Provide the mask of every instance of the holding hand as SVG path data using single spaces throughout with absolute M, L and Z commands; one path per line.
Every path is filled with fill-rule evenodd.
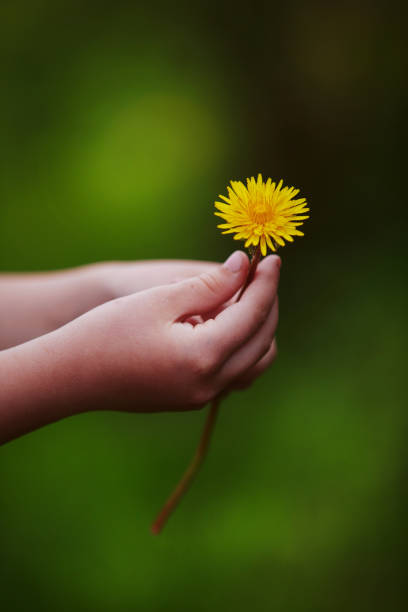
M 222 309 L 245 282 L 249 264 L 246 255 L 238 250 L 229 258 L 226 263 L 200 275 L 180 282 L 154 288 L 111 301 L 91 311 L 60 330 L 58 341 L 70 349 L 67 354 L 68 366 L 78 381 L 78 401 L 82 409 L 116 409 L 142 411 L 183 410 L 202 406 L 221 392 L 250 382 L 270 364 L 275 355 L 274 336 L 278 319 L 277 291 L 280 259 L 275 256 L 267 257 L 259 266 L 254 280 L 245 292 L 239 303 L 231 303 Z M 209 314 L 220 311 L 214 318 L 209 318 Z
M 145 290 L 108 301 L 52 332 L 8 350 L 0 351 L 0 442 L 15 437 L 40 426 L 78 412 L 101 409 L 137 411 L 185 410 L 201 407 L 220 393 L 250 383 L 273 361 L 276 350 L 274 339 L 278 318 L 277 294 L 280 260 L 276 255 L 265 258 L 258 266 L 255 277 L 238 303 L 233 303 L 233 298 L 245 281 L 249 264 L 245 254 L 237 250 L 223 265 L 211 264 L 198 276 Z

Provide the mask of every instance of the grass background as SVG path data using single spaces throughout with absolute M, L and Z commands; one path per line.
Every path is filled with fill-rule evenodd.
M 191 258 L 223 260 L 236 245 L 217 231 L 211 203 L 230 181 L 261 172 L 299 187 L 310 201 L 312 211 L 305 237 L 284 249 L 280 295 L 279 360 L 249 391 L 232 396 L 224 403 L 208 461 L 187 498 L 160 538 L 150 536 L 148 525 L 193 453 L 205 413 L 165 415 L 93 414 L 66 420 L 10 443 L 0 451 L 0 589 L 5 611 L 72 610 L 91 612 L 247 610 L 304 612 L 406 610 L 407 509 L 406 318 L 407 303 L 405 249 L 406 47 L 404 23 L 398 2 L 240 2 L 156 3 L 5 0 L 0 7 L 1 72 L 0 123 L 0 269 L 5 270 L 58 269 L 106 259 Z

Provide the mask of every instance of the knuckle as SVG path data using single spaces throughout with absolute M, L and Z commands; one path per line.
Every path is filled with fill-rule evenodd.
M 221 287 L 221 283 L 215 275 L 208 272 L 204 272 L 206 273 L 201 274 L 199 278 L 201 283 L 204 288 L 212 293 L 217 295 L 219 292 Z
M 190 367 L 194 378 L 202 379 L 208 377 L 215 371 L 216 367 L 216 361 L 215 357 L 210 349 L 206 348 L 205 350 L 198 350 L 194 352 L 191 356 L 190 361 Z

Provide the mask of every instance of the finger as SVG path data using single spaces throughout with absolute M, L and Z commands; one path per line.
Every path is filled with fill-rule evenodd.
M 219 306 L 217 308 L 210 311 L 203 316 L 203 321 L 205 321 L 209 319 L 214 319 L 224 310 L 231 305 L 236 302 L 241 290 L 241 287 L 231 298 Z
M 222 264 L 211 262 L 188 260 L 151 260 L 153 261 L 131 262 L 123 262 L 113 268 L 113 273 L 109 275 L 109 281 L 113 287 L 115 297 L 118 297 L 151 288 L 171 283 L 179 282 L 186 279 L 215 269 Z
M 275 360 L 278 353 L 276 339 L 274 339 L 268 352 L 254 365 L 246 372 L 231 382 L 230 389 L 244 389 L 248 387 L 261 375 L 270 367 Z
M 163 276 L 161 284 L 176 283 L 183 281 L 207 272 L 212 272 L 218 268 L 223 264 L 214 262 L 176 261 L 168 264 L 164 270 L 166 277 Z
M 233 303 L 235 302 L 239 293 L 239 290 L 233 297 L 216 308 L 204 314 L 202 318 L 203 318 L 203 322 L 210 319 L 215 319 L 219 314 Z
M 246 289 L 240 301 L 233 304 L 226 308 L 212 321 L 208 321 L 202 325 L 202 333 L 207 334 L 217 342 L 224 359 L 228 357 L 251 338 L 264 323 L 268 316 L 276 297 L 279 279 L 280 258 L 272 255 L 265 258 L 258 266 L 254 279 Z
M 216 377 L 216 383 L 222 389 L 229 386 L 232 381 L 245 374 L 269 352 L 276 331 L 278 320 L 278 299 L 276 298 L 269 314 L 265 322 L 250 339 L 249 341 L 242 346 L 230 357 L 227 360 L 221 368 Z
M 247 275 L 249 266 L 248 257 L 241 251 L 235 251 L 224 264 L 210 271 L 180 282 L 166 288 L 166 301 L 176 319 L 192 315 L 205 313 L 216 308 L 232 297 L 243 284 Z

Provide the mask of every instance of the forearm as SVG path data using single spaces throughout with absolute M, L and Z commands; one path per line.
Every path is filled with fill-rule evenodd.
M 68 416 L 78 411 L 78 402 L 75 396 L 75 374 L 72 370 L 72 366 L 66 357 L 63 334 L 53 332 L 19 346 L 0 352 L 0 444 Z
M 8 348 L 47 333 L 63 325 L 77 316 L 110 298 L 105 287 L 103 280 L 104 274 L 102 265 L 96 264 L 62 271 L 31 274 L 0 274 L 0 350 Z

